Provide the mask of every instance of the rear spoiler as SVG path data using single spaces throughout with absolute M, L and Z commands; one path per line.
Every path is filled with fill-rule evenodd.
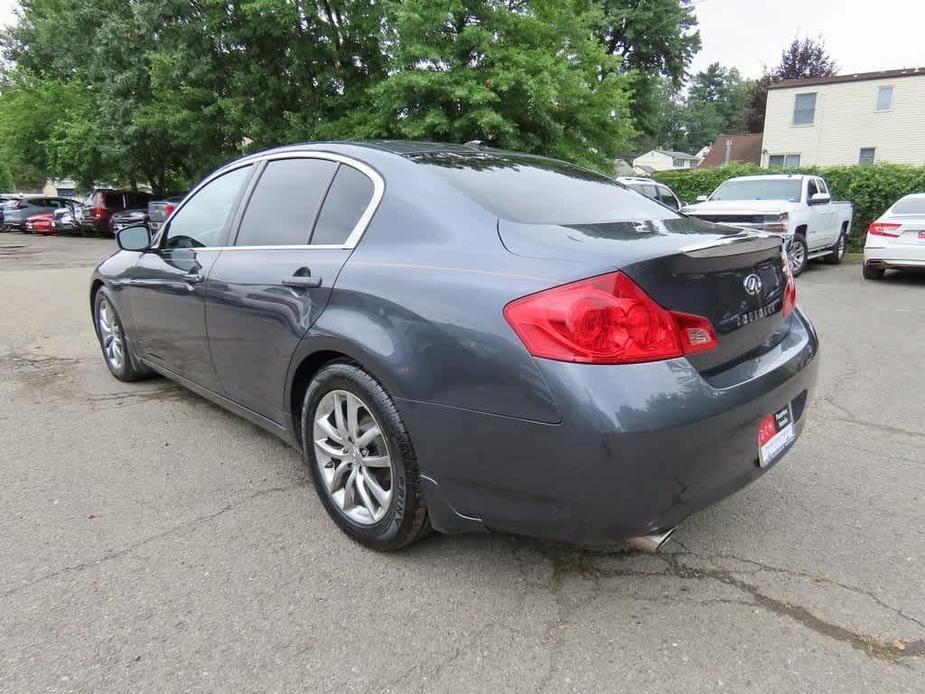
M 690 257 L 699 258 L 708 258 L 740 255 L 760 251 L 770 250 L 781 246 L 783 240 L 780 236 L 765 234 L 760 235 L 753 233 L 744 233 L 740 235 L 733 235 L 720 240 L 714 240 L 682 247 L 680 252 Z

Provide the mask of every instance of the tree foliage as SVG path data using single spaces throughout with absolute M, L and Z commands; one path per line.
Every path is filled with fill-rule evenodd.
M 621 29 L 620 50 L 608 51 L 602 37 L 607 2 L 584 0 L 196 0 L 22 0 L 18 23 L 0 39 L 7 66 L 0 83 L 0 151 L 19 185 L 30 185 L 47 175 L 73 175 L 85 186 L 95 182 L 127 184 L 147 182 L 159 189 L 182 187 L 234 155 L 294 141 L 367 137 L 421 137 L 454 141 L 480 139 L 495 144 L 562 157 L 606 170 L 633 132 L 630 110 L 631 80 L 623 63 L 651 64 L 635 30 Z M 677 58 L 664 58 L 662 70 L 677 70 Z
M 656 134 L 640 149 L 648 149 L 654 146 L 694 153 L 703 147 L 712 144 L 719 135 L 742 132 L 746 97 L 751 87 L 751 81 L 743 79 L 737 69 L 724 67 L 717 63 L 713 63 L 692 77 L 686 93 L 673 89 L 671 83 L 665 80 L 655 92 L 659 94 L 660 106 Z

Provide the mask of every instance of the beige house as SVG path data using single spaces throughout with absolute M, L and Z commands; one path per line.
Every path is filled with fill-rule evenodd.
M 632 160 L 634 172 L 646 174 L 658 171 L 678 169 L 686 169 L 695 167 L 699 161 L 697 157 L 688 153 L 668 150 L 655 149 L 645 153 Z
M 767 167 L 822 166 L 884 162 L 925 165 L 925 68 L 916 68 L 777 82 L 769 86 L 760 165 Z

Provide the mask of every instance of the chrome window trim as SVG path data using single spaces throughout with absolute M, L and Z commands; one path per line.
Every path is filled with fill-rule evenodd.
M 368 205 L 343 244 L 312 244 L 245 246 L 209 246 L 195 247 L 195 251 L 288 250 L 353 250 L 364 234 L 384 195 L 385 183 L 380 173 L 364 162 L 339 154 L 323 151 L 293 151 L 262 155 L 255 155 L 235 162 L 215 172 L 194 188 L 184 200 L 161 225 L 159 232 L 168 229 L 168 224 L 200 190 L 216 179 L 237 169 L 270 161 L 299 158 L 328 160 L 353 167 L 368 177 L 373 184 L 373 193 Z

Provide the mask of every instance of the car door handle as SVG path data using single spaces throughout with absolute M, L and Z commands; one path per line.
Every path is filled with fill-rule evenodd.
M 314 277 L 308 274 L 296 274 L 282 280 L 283 285 L 295 288 L 317 288 L 322 286 L 322 278 L 318 276 Z
M 182 275 L 183 281 L 190 284 L 200 283 L 204 281 L 204 277 L 200 274 L 196 273 L 190 273 Z

